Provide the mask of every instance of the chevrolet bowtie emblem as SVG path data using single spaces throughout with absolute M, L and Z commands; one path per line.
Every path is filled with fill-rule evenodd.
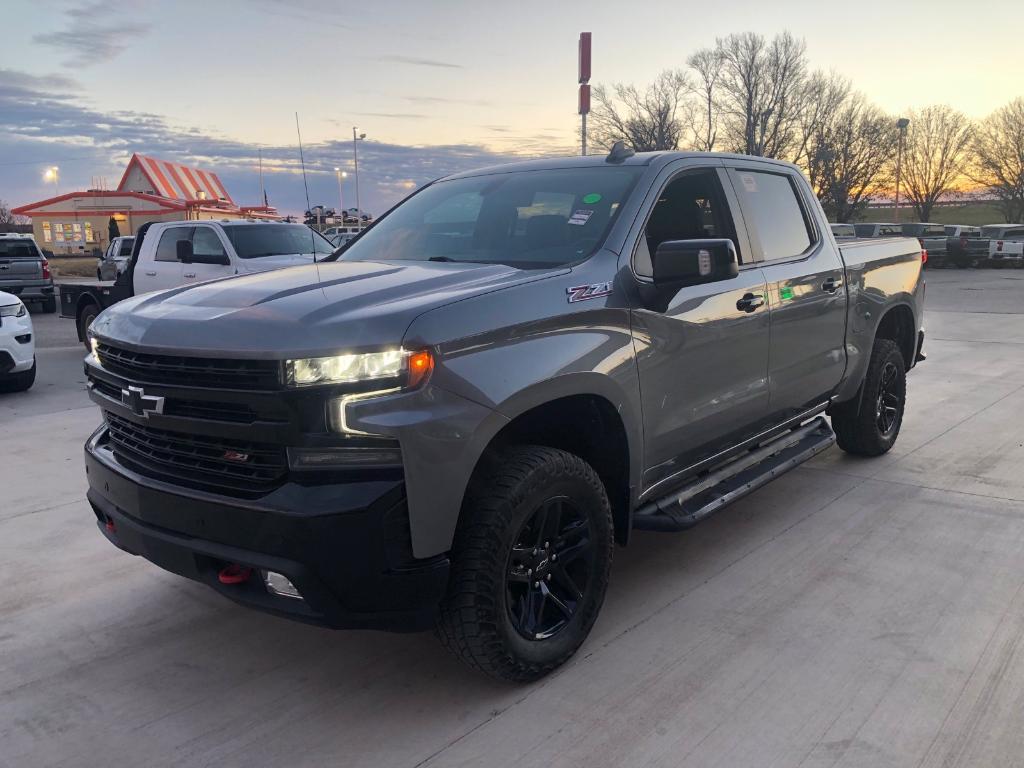
M 121 402 L 135 414 L 147 418 L 153 413 L 162 414 L 164 406 L 164 398 L 147 395 L 141 387 L 129 386 L 121 390 Z

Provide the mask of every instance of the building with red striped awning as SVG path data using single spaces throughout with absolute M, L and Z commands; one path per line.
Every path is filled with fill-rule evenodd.
M 212 171 L 135 153 L 131 157 L 115 190 L 98 189 L 68 193 L 12 209 L 13 213 L 31 217 L 36 241 L 42 248 L 56 254 L 88 253 L 105 249 L 112 231 L 111 222 L 116 225 L 118 235 L 132 235 L 144 223 L 152 221 L 247 218 L 276 220 L 280 218 L 274 208 L 266 205 L 237 206 L 218 175 Z

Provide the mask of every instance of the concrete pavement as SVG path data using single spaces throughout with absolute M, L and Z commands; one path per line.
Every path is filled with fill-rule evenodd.
M 1024 274 L 1008 271 L 930 271 L 927 360 L 909 378 L 909 408 L 898 446 L 884 458 L 858 461 L 833 449 L 683 535 L 637 533 L 631 547 L 616 552 L 612 586 L 594 634 L 571 664 L 540 683 L 519 688 L 484 680 L 448 658 L 431 636 L 330 632 L 248 612 L 208 590 L 113 549 L 96 530 L 84 496 L 81 444 L 100 418 L 81 387 L 81 348 L 59 339 L 64 328 L 54 325 L 54 346 L 41 352 L 39 385 L 27 394 L 0 397 L 0 766 L 473 766 L 1023 766 L 1024 644 L 1024 318 Z

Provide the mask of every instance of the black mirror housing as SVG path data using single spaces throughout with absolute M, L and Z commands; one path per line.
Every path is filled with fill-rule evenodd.
M 229 257 L 226 253 L 212 254 L 194 254 L 193 252 L 190 263 L 199 264 L 208 264 L 229 266 L 231 262 Z
M 731 279 L 739 275 L 738 258 L 734 243 L 728 239 L 694 239 L 665 241 L 660 243 L 654 256 L 653 277 L 655 285 L 681 287 Z
M 188 264 L 193 262 L 193 246 L 191 241 L 183 239 L 176 242 L 176 257 L 180 262 Z

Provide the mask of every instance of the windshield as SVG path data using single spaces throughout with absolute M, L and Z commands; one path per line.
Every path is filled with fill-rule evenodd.
M 336 257 L 346 260 L 421 260 L 502 264 L 527 269 L 551 268 L 581 261 L 597 249 L 643 168 L 633 167 L 593 167 L 504 173 L 438 182 L 414 195 L 376 223 Z
M 36 247 L 34 240 L 27 238 L 0 238 L 0 257 L 13 258 L 29 258 L 38 259 L 40 255 Z
M 267 223 L 265 224 L 250 224 L 235 226 L 225 226 L 224 229 L 238 256 L 243 259 L 292 254 L 310 254 L 314 252 L 318 255 L 329 255 L 334 249 L 326 239 L 305 225 Z

